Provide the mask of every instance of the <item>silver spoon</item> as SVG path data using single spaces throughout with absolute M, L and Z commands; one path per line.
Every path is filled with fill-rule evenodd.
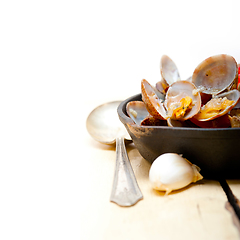
M 86 122 L 86 126 L 89 133 L 93 138 L 99 142 L 106 144 L 116 144 L 116 162 L 114 178 L 111 195 L 110 197 L 110 201 L 114 202 L 121 206 L 131 206 L 143 198 L 143 196 L 140 190 L 138 185 L 133 171 L 126 151 L 124 140 L 131 141 L 131 139 L 125 128 L 118 118 L 117 112 L 117 108 L 121 102 L 120 101 L 116 101 L 101 105 L 94 109 L 89 115 Z

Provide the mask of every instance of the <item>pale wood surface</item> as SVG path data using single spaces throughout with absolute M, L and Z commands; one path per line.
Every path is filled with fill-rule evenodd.
M 96 167 L 93 174 L 97 179 L 97 186 L 94 191 L 88 192 L 92 196 L 92 200 L 85 203 L 90 207 L 84 212 L 83 231 L 86 239 L 113 239 L 132 239 L 231 239 L 239 239 L 239 232 L 232 222 L 231 214 L 226 210 L 225 205 L 227 201 L 225 194 L 217 181 L 209 180 L 205 179 L 197 183 L 191 185 L 183 190 L 174 192 L 168 196 L 164 196 L 164 194 L 151 189 L 148 179 L 148 173 L 150 165 L 147 161 L 142 158 L 134 146 L 128 146 L 128 153 L 140 187 L 145 198 L 134 206 L 129 208 L 118 207 L 115 203 L 109 202 L 114 166 L 115 153 L 113 148 L 109 148 L 93 142 L 90 140 L 87 142 L 92 151 L 88 158 Z M 235 185 L 235 190 L 239 190 L 239 185 Z M 103 162 L 98 162 L 101 156 Z
M 88 135 L 85 125 L 87 116 L 93 108 L 108 101 L 123 100 L 140 92 L 140 80 L 145 78 L 154 85 L 160 78 L 159 63 L 162 55 L 167 54 L 176 62 L 183 80 L 188 78 L 199 63 L 211 55 L 226 53 L 232 55 L 240 63 L 239 38 L 239 1 L 214 1 L 205 0 L 197 2 L 188 0 L 158 1 L 77 1 L 72 0 L 12 1 L 0 2 L 0 114 L 0 240 L 23 240 L 90 240 L 135 239 L 140 240 L 171 239 L 215 239 L 232 240 L 239 239 L 239 232 L 232 222 L 231 214 L 225 207 L 227 199 L 218 182 L 205 180 L 166 196 L 150 188 L 148 178 L 150 164 L 141 157 L 133 144 L 128 146 L 128 153 L 144 198 L 133 207 L 123 208 L 109 201 L 115 165 L 115 147 L 99 144 Z M 240 198 L 240 181 L 229 182 L 236 196 Z

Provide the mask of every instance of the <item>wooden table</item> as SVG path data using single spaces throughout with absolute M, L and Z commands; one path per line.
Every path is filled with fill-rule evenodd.
M 201 61 L 212 55 L 226 53 L 234 56 L 240 63 L 239 38 L 239 1 L 204 1 L 194 2 L 189 0 L 175 1 L 82 1 L 59 1 L 55 0 L 41 1 L 1 1 L 0 6 L 0 124 L 0 240 L 9 240 L 144 240 L 203 239 L 232 240 L 239 239 L 239 231 L 233 222 L 231 213 L 226 209 L 227 198 L 219 182 L 205 179 L 182 190 L 174 192 L 167 196 L 150 188 L 148 179 L 149 163 L 141 157 L 133 144 L 129 145 L 127 149 L 131 163 L 144 198 L 133 207 L 123 208 L 109 201 L 115 165 L 115 147 L 102 145 L 91 138 L 86 129 L 86 119 L 91 110 L 97 106 L 108 101 L 123 100 L 140 92 L 140 81 L 144 78 L 153 84 L 160 80 L 159 63 L 162 55 L 166 54 L 174 60 L 178 67 L 182 78 L 187 79 Z M 232 180 L 228 182 L 235 195 L 240 199 L 240 180 Z
M 150 165 L 146 160 L 142 158 L 138 151 L 133 144 L 128 146 L 127 151 L 138 182 L 144 196 L 144 199 L 140 201 L 135 205 L 131 207 L 121 207 L 109 201 L 113 177 L 115 154 L 114 147 L 105 146 L 87 137 L 86 146 L 89 150 L 87 160 L 92 167 L 91 176 L 94 176 L 95 182 L 93 179 L 88 194 L 90 195 L 84 206 L 82 228 L 85 239 L 113 239 L 132 239 L 239 239 L 240 232 L 233 222 L 231 213 L 226 209 L 227 197 L 218 181 L 204 179 L 181 190 L 173 192 L 165 197 L 164 193 L 151 189 L 149 182 L 148 175 Z M 232 180 L 227 182 L 236 196 L 240 197 L 240 180 Z

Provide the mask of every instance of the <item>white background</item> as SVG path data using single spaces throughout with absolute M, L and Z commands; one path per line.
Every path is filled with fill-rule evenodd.
M 160 79 L 159 64 L 162 55 L 166 54 L 172 58 L 178 67 L 182 78 L 188 78 L 200 62 L 211 55 L 226 53 L 233 56 L 240 63 L 240 37 L 239 16 L 240 2 L 236 0 L 212 0 L 192 1 L 188 0 L 148 1 L 75 1 L 69 0 L 15 1 L 9 0 L 0 2 L 0 239 L 80 239 L 81 225 L 88 220 L 80 218 L 86 202 L 90 200 L 88 194 L 95 186 L 87 184 L 97 170 L 89 169 L 89 164 L 85 159 L 88 153 L 83 145 L 87 142 L 85 123 L 88 113 L 96 106 L 106 101 L 124 99 L 140 92 L 140 81 L 144 77 L 153 84 Z

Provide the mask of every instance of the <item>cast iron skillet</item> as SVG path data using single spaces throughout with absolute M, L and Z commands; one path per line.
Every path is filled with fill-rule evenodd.
M 131 101 L 142 100 L 141 94 L 138 94 L 127 99 L 120 104 L 117 111 L 121 121 L 125 126 L 131 137 L 135 145 L 142 157 L 151 163 L 161 154 L 169 152 L 181 154 L 191 162 L 195 164 L 201 168 L 201 173 L 204 177 L 213 179 L 226 178 L 240 178 L 240 128 L 227 128 L 223 129 L 219 128 L 212 129 L 202 128 L 187 128 L 179 127 L 173 128 L 166 126 L 138 126 L 129 118 L 126 112 L 126 104 Z

